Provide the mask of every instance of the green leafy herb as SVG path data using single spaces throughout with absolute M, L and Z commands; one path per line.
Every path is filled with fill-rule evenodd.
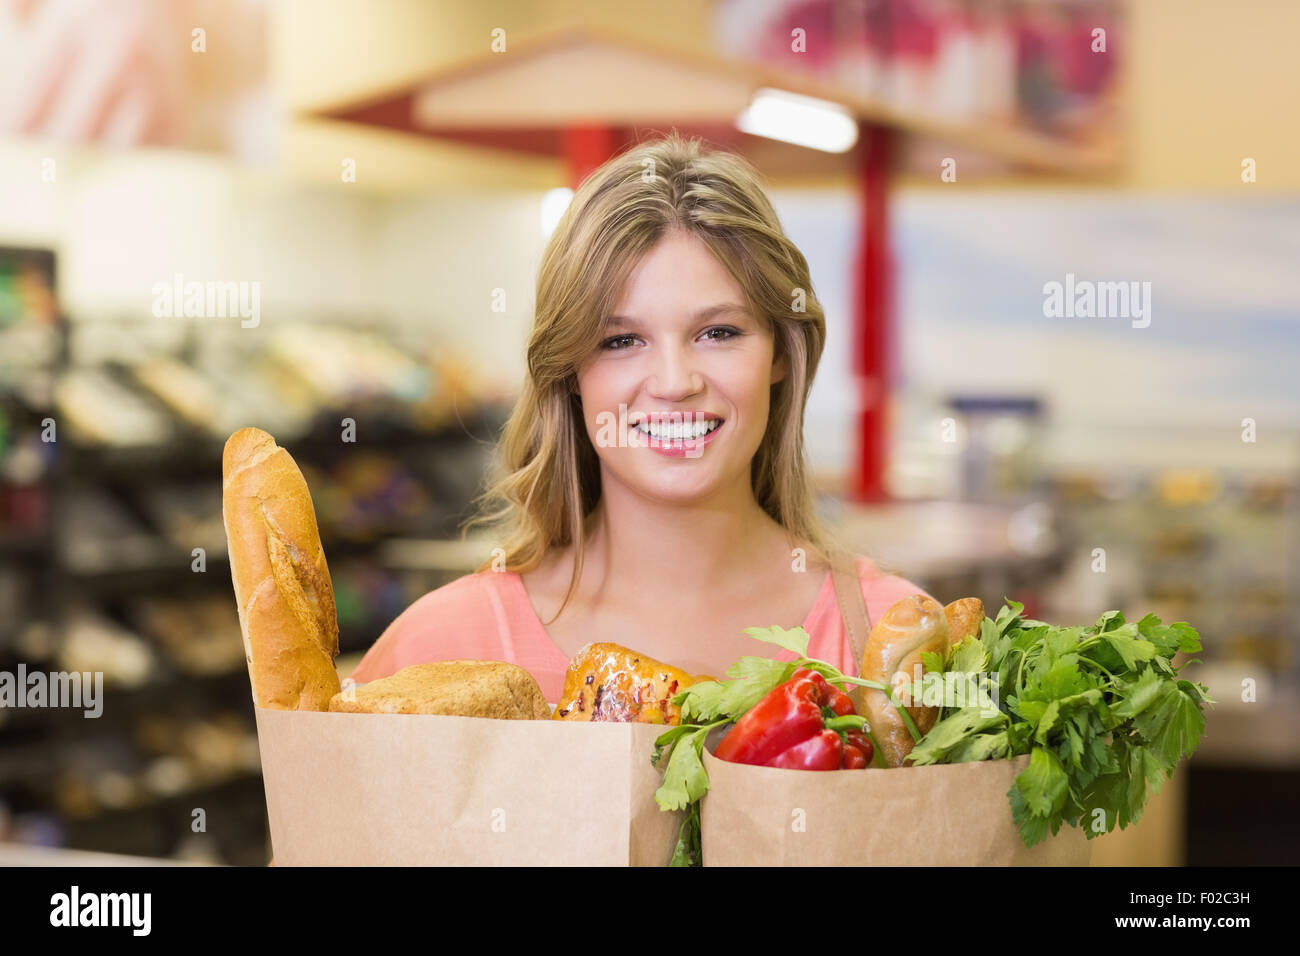
M 701 849 L 701 835 L 700 804 L 696 802 L 691 805 L 679 831 L 678 839 L 669 866 L 674 867 L 702 866 Z
M 657 765 L 665 745 L 672 748 L 664 773 L 663 780 L 655 795 L 656 801 L 662 810 L 670 811 L 684 809 L 701 798 L 710 784 L 700 756 L 709 730 L 728 722 L 722 720 L 701 726 L 691 725 L 679 725 L 656 739 L 656 748 L 652 763 Z
M 1186 623 L 1164 625 L 1154 614 L 1130 624 L 1119 611 L 1107 612 L 1090 627 L 1058 627 L 1023 618 L 1023 605 L 1009 600 L 994 619 L 983 621 L 980 632 L 949 651 L 946 661 L 927 661 L 927 669 L 995 678 L 999 694 L 997 710 L 969 706 L 944 708 L 937 723 L 910 753 L 914 766 L 1030 755 L 1030 760 L 1008 793 L 1013 818 L 1027 847 L 1057 832 L 1064 823 L 1083 828 L 1089 838 L 1139 820 L 1148 798 L 1148 785 L 1157 793 L 1180 759 L 1192 755 L 1204 733 L 1203 703 L 1212 703 L 1206 686 L 1176 679 L 1179 669 L 1172 664 L 1174 654 L 1200 651 L 1200 635 Z

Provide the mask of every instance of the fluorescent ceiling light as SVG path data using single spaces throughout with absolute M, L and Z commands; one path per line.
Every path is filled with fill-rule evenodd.
M 736 127 L 746 133 L 829 152 L 839 153 L 847 151 L 856 143 L 858 135 L 857 123 L 848 110 L 836 103 L 764 87 L 756 92 L 749 106 L 736 119 Z

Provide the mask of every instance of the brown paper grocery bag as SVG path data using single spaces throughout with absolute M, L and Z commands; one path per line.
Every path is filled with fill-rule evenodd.
M 781 865 L 892 865 L 915 866 L 972 865 L 1088 866 L 1092 847 L 1083 832 L 1070 826 L 1027 850 L 1013 822 L 1007 793 L 1016 775 L 1029 763 L 1027 754 L 1014 759 L 908 768 L 818 772 L 749 766 L 719 760 L 706 749 L 702 758 L 712 784 L 701 805 L 702 853 L 704 866 Z
M 275 865 L 666 865 L 671 858 L 683 814 L 662 812 L 653 800 L 662 772 L 649 764 L 655 740 L 666 728 L 645 724 L 510 720 L 428 715 L 359 714 L 255 709 Z

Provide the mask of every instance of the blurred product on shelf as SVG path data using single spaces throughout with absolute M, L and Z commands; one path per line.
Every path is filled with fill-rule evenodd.
M 180 419 L 193 428 L 211 435 L 221 435 L 231 427 L 230 410 L 222 395 L 210 380 L 193 368 L 171 357 L 158 355 L 129 367 L 129 371 L 139 385 L 153 395 Z
M 221 492 L 218 486 L 207 484 L 189 486 L 163 486 L 153 490 L 142 502 L 142 508 L 171 544 L 186 553 L 197 547 L 203 548 L 209 556 L 219 556 L 225 553 L 225 536 L 221 521 Z
M 1035 484 L 1042 472 L 1038 451 L 1044 427 L 1043 403 L 1037 398 L 1021 396 L 954 396 L 947 402 L 954 417 L 954 434 L 950 440 L 961 442 L 961 497 L 969 501 L 998 501 L 1019 500 L 1036 491 Z
M 1074 472 L 1058 475 L 1054 483 L 1071 550 L 1078 558 L 1054 592 L 1054 602 L 1146 608 L 1164 619 L 1194 621 L 1203 637 L 1202 666 L 1220 671 L 1234 667 L 1250 667 L 1259 679 L 1294 687 L 1298 662 L 1295 648 L 1300 639 L 1300 615 L 1291 572 L 1300 543 L 1300 518 L 1290 506 L 1295 500 L 1295 480 L 1280 475 L 1221 472 L 1210 469 L 1168 469 L 1117 476 Z
M 3 651 L 25 619 L 24 594 L 28 584 L 26 576 L 7 567 L 0 566 L 0 651 Z
M 145 752 L 156 756 L 154 760 L 165 759 L 185 768 L 192 781 L 200 783 L 242 772 L 259 770 L 260 758 L 255 733 L 244 716 L 232 713 L 221 713 L 209 718 L 177 722 L 161 714 L 144 717 L 136 724 L 134 735 L 136 742 Z
M 325 536 L 357 541 L 369 541 L 379 536 L 411 531 L 413 524 L 429 507 L 428 498 L 420 484 L 400 462 L 392 456 L 359 452 L 337 463 L 327 474 L 308 465 L 303 470 L 309 487 L 321 490 L 316 495 L 318 518 Z
M 1164 505 L 1175 507 L 1204 504 L 1214 501 L 1222 491 L 1222 484 L 1218 476 L 1209 471 L 1172 470 L 1160 474 L 1155 481 L 1155 490 L 1158 501 Z
M 70 438 L 96 444 L 121 447 L 164 444 L 175 437 L 176 431 L 171 420 L 139 394 L 119 383 L 104 368 L 80 368 L 71 370 L 60 376 L 55 386 L 55 400 L 58 419 L 68 430 Z
M 322 408 L 346 408 L 349 403 L 381 399 L 403 404 L 422 400 L 432 387 L 432 373 L 426 366 L 375 335 L 341 328 L 298 325 L 276 330 L 267 346 L 267 353 L 293 382 L 307 391 L 315 405 Z
M 268 430 L 288 438 L 301 437 L 309 432 L 316 409 L 309 401 L 278 383 L 270 362 L 258 355 L 251 356 L 221 348 L 200 348 L 197 368 L 211 383 L 213 390 L 221 396 L 221 404 L 226 411 L 209 437 L 222 443 L 229 434 L 250 422 L 259 422 Z
M 1116 51 L 1097 48 L 1097 28 L 1104 35 L 1113 34 L 1123 21 L 1120 0 L 1067 4 L 1040 3 L 997 4 L 982 0 L 764 0 L 719 0 L 714 9 L 715 35 L 721 47 L 735 56 L 815 76 L 915 117 L 1002 126 L 1023 125 L 1079 143 L 1111 144 L 1116 137 L 1119 60 Z
M 55 276 L 55 256 L 51 250 L 19 248 L 0 248 L 0 389 L 28 390 L 37 374 L 53 366 L 58 357 L 60 344 L 58 304 L 54 294 Z
M 195 676 L 236 673 L 243 673 L 244 655 L 236 606 L 226 595 L 215 595 L 195 598 L 145 598 L 134 603 L 131 614 L 139 629 L 163 650 L 169 660 L 183 674 Z
M 42 441 L 39 432 L 34 428 L 20 430 L 21 426 L 9 423 L 4 410 L 0 409 L 0 482 L 10 483 L 9 487 L 0 484 L 0 530 L 7 525 L 43 525 L 46 517 L 43 511 L 34 516 L 26 506 L 32 500 L 43 499 L 47 489 L 37 484 L 47 472 L 54 458 L 56 448 L 53 442 Z
M 40 536 L 49 521 L 49 494 L 47 488 L 38 483 L 45 470 L 41 457 L 27 441 L 0 450 L 0 552 L 9 541 Z
M 1263 477 L 1251 482 L 1243 491 L 1243 506 L 1263 512 L 1276 512 L 1282 510 L 1294 501 L 1295 488 L 1293 483 L 1282 477 Z
M 55 419 L 74 443 L 90 448 L 156 449 L 218 446 L 231 432 L 251 423 L 294 442 L 315 432 L 341 434 L 344 418 L 357 424 L 359 442 L 399 429 L 426 434 L 476 416 L 486 401 L 494 401 L 468 362 L 451 349 L 425 345 L 422 349 L 401 349 L 377 330 L 294 322 L 276 329 L 255 351 L 246 343 L 204 339 L 205 331 L 194 328 L 164 348 L 127 322 L 121 322 L 122 340 L 95 335 L 77 325 L 69 332 L 75 364 L 56 372 L 53 394 Z
M 401 576 L 387 568 L 376 566 L 375 560 L 340 560 L 332 573 L 340 632 L 340 643 L 343 648 L 367 651 L 387 625 L 429 588 L 408 587 Z
M 1243 633 L 1230 631 L 1224 634 L 1224 648 L 1223 655 L 1226 659 L 1245 663 L 1264 668 L 1271 673 L 1282 673 L 1291 669 L 1295 661 L 1295 657 L 1292 644 L 1283 637 L 1273 634 Z
M 62 567 L 74 572 L 90 573 L 136 567 L 148 567 L 158 562 L 160 547 L 160 539 L 131 514 L 107 491 L 90 485 L 81 485 L 68 493 L 59 503 L 55 518 L 56 552 Z
M 465 357 L 450 349 L 434 349 L 427 354 L 426 362 L 432 373 L 435 387 L 430 389 L 422 400 L 415 401 L 410 408 L 413 422 L 417 427 L 429 430 L 448 427 L 472 414 L 473 410 L 480 405 L 509 405 L 512 396 L 489 394 L 485 384 L 474 368 Z
M 172 714 L 145 714 L 134 723 L 129 738 L 117 738 L 91 755 L 87 750 L 69 751 L 67 761 L 55 781 L 54 792 L 60 811 L 73 820 L 90 819 L 110 811 L 147 807 L 162 799 L 194 793 L 202 789 L 261 771 L 255 729 L 244 715 L 222 712 L 209 718 L 177 720 Z
M 66 614 L 63 634 L 56 657 L 59 670 L 83 672 L 102 672 L 105 686 L 139 687 L 147 683 L 156 672 L 156 660 L 153 652 L 143 639 L 89 608 L 75 608 Z

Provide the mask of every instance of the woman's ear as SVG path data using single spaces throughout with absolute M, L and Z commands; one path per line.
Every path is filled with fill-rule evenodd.
M 769 384 L 774 385 L 783 380 L 788 373 L 789 369 L 785 354 L 782 351 L 774 356 L 772 367 L 772 376 Z

